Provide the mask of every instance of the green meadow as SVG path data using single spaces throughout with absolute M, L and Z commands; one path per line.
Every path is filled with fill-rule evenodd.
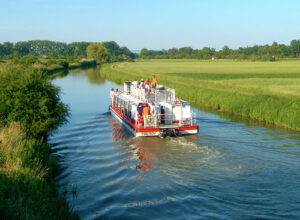
M 177 96 L 194 103 L 211 107 L 223 111 L 246 117 L 294 130 L 300 130 L 300 60 L 287 60 L 272 62 L 262 62 L 242 61 L 220 60 L 210 61 L 196 60 L 156 60 L 139 60 L 135 62 L 127 62 L 110 64 L 106 64 L 102 66 L 101 74 L 106 78 L 121 84 L 126 80 L 137 80 L 149 78 L 150 80 L 153 74 L 157 75 L 158 83 L 176 89 Z

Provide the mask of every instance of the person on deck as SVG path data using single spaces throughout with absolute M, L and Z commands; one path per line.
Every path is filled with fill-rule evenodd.
M 150 115 L 150 109 L 148 105 L 147 103 L 143 109 L 143 116 L 147 116 Z
M 154 123 L 155 128 L 157 125 L 157 112 L 156 107 L 153 101 L 152 103 L 151 101 L 150 106 L 150 113 L 152 116 L 152 123 Z
M 143 122 L 143 111 L 144 105 L 143 107 L 142 103 L 139 103 L 138 108 L 137 106 L 138 118 L 138 127 L 141 127 Z
M 151 102 L 150 105 L 150 111 L 151 115 L 156 115 L 156 108 L 154 102 Z
M 161 124 L 165 124 L 165 110 L 162 105 L 160 110 L 161 116 Z
M 150 93 L 150 86 L 151 84 L 149 79 L 147 79 L 145 83 L 145 89 L 148 94 Z
M 142 79 L 139 87 L 140 89 L 141 95 L 140 100 L 141 98 L 144 102 L 145 100 L 145 86 L 144 79 Z
M 157 84 L 157 79 L 155 75 L 153 75 L 152 84 L 152 91 L 154 94 Z
M 143 115 L 144 123 L 144 127 L 147 127 L 149 119 L 150 113 L 150 109 L 147 103 L 143 109 Z
M 138 81 L 136 80 L 132 82 L 132 84 L 136 89 L 138 86 Z
M 142 79 L 139 86 L 140 89 L 145 89 L 145 86 L 144 79 Z

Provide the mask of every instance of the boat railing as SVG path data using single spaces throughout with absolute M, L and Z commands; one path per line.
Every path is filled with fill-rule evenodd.
M 157 114 L 156 116 L 158 120 L 158 124 L 161 125 L 172 125 L 173 123 L 173 114 Z
M 191 118 L 185 118 L 179 121 L 180 126 L 191 126 L 193 123 L 193 119 Z
M 162 90 L 158 89 L 150 89 L 150 90 L 138 88 L 131 86 L 130 95 L 144 102 L 149 102 L 147 103 L 154 102 L 152 103 L 161 102 L 173 102 L 175 99 L 175 90 L 173 89 L 166 89 Z
M 145 116 L 144 117 L 144 128 L 156 128 L 158 125 L 158 121 L 156 115 L 147 115 Z
M 157 115 L 158 121 L 158 125 L 171 125 L 186 126 L 190 126 L 196 123 L 194 118 L 195 116 L 196 115 L 191 113 L 191 117 L 182 118 L 179 120 L 177 120 L 173 118 L 175 116 L 172 114 L 159 114 Z
M 137 88 L 132 86 L 130 95 L 144 102 L 154 102 L 155 104 L 156 100 L 156 92 L 151 90 L 149 92 L 147 89 L 143 89 Z

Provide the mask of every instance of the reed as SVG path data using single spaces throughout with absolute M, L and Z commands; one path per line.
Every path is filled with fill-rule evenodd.
M 103 65 L 101 72 L 102 76 L 117 83 L 121 84 L 126 80 L 131 80 L 143 78 L 151 78 L 152 73 L 157 75 L 158 82 L 172 88 L 176 89 L 177 96 L 191 102 L 211 107 L 224 112 L 227 112 L 261 121 L 270 124 L 294 130 L 300 130 L 300 61 L 262 62 L 238 61 L 223 61 L 175 60 L 141 60 L 133 63 L 119 63 Z

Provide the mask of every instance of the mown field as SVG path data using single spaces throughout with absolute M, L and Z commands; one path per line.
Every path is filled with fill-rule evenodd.
M 265 62 L 237 61 L 220 60 L 214 61 L 184 60 L 138 60 L 140 61 L 129 63 L 121 63 L 107 64 L 102 67 L 101 74 L 106 78 L 114 81 L 118 83 L 122 83 L 126 80 L 131 80 L 145 78 L 151 79 L 152 74 L 157 75 L 158 83 L 176 89 L 177 96 L 194 103 L 212 107 L 217 109 L 262 121 L 266 123 L 272 124 L 294 130 L 300 130 L 300 61 L 294 60 L 289 61 Z

